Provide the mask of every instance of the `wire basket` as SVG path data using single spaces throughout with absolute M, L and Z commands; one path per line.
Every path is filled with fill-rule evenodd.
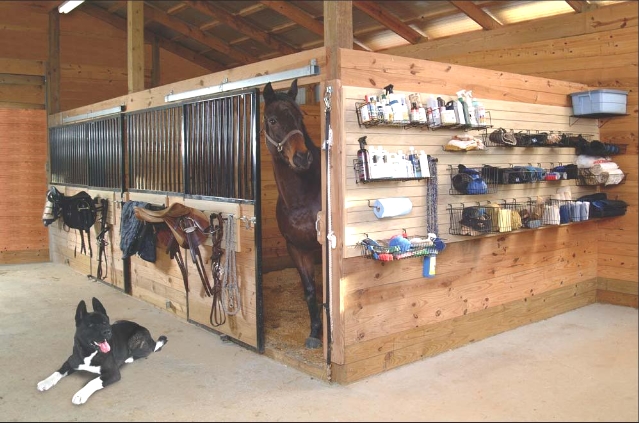
M 497 175 L 493 167 L 467 167 L 460 164 L 456 168 L 449 166 L 451 185 L 449 190 L 449 194 L 454 195 L 476 195 L 489 194 L 497 192 Z
M 418 236 L 410 239 L 407 239 L 399 245 L 395 245 L 391 246 L 393 240 L 374 241 L 368 238 L 359 243 L 362 256 L 366 258 L 382 261 L 390 261 L 416 257 L 430 256 L 438 254 L 439 250 L 431 240 L 424 236 Z
M 458 207 L 449 205 L 450 222 L 449 233 L 453 235 L 475 236 L 487 234 L 493 232 L 493 220 L 491 211 L 485 206 L 462 206 Z

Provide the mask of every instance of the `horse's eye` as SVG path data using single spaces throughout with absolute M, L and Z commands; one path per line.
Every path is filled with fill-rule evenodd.
M 269 124 L 272 125 L 276 124 L 277 122 L 278 121 L 274 118 L 269 118 L 268 121 Z

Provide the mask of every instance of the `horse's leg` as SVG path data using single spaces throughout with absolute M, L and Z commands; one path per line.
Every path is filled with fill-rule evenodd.
M 287 241 L 287 249 L 300 275 L 303 286 L 310 317 L 310 333 L 305 342 L 306 348 L 311 349 L 319 348 L 322 344 L 321 338 L 322 332 L 322 321 L 319 306 L 317 300 L 315 284 L 315 277 L 314 252 L 299 249 L 291 243 Z

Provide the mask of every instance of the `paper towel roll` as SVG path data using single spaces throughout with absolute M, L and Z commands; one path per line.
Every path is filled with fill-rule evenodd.
M 373 211 L 376 217 L 380 219 L 382 218 L 400 216 L 410 213 L 412 209 L 412 201 L 408 198 L 402 197 L 400 198 L 385 198 L 376 200 L 373 205 Z

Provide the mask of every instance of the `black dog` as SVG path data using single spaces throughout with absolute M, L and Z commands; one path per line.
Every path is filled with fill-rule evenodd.
M 118 321 L 111 325 L 105 309 L 98 299 L 94 297 L 92 303 L 94 312 L 88 313 L 84 300 L 80 301 L 76 310 L 76 330 L 74 340 L 73 352 L 60 369 L 44 380 L 38 383 L 37 390 L 46 391 L 58 383 L 61 379 L 77 370 L 84 370 L 101 375 L 90 381 L 72 397 L 72 402 L 77 405 L 85 403 L 93 393 L 109 385 L 118 381 L 121 377 L 119 368 L 125 363 L 130 363 L 137 359 L 146 357 L 155 351 L 159 351 L 168 341 L 165 336 L 161 336 L 155 342 L 147 329 L 134 322 L 124 320 Z

